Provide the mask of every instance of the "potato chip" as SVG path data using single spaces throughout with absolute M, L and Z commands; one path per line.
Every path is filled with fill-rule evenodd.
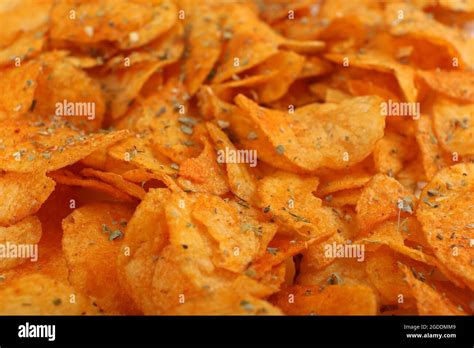
M 256 15 L 247 7 L 235 4 L 223 7 L 220 11 L 224 17 L 223 23 L 224 33 L 223 32 L 224 39 L 228 40 L 225 44 L 219 60 L 217 63 L 217 68 L 212 80 L 213 83 L 222 82 L 230 78 L 233 74 L 238 74 L 255 66 L 278 52 L 278 48 L 293 50 L 297 52 L 310 52 L 319 51 L 324 48 L 324 43 L 320 41 L 301 41 L 285 39 L 276 33 L 268 26 L 263 22 L 259 21 Z M 232 16 L 227 15 L 232 12 Z
M 31 61 L 19 68 L 13 68 L 2 70 L 2 74 L 0 76 L 0 119 L 18 118 L 27 112 L 31 107 L 34 99 L 34 95 L 37 87 L 37 80 L 41 70 L 39 62 Z
M 200 86 L 208 77 L 212 73 L 214 65 L 218 59 L 221 52 L 221 33 L 219 19 L 216 13 L 205 2 L 185 1 L 184 4 L 180 3 L 180 5 L 187 14 L 186 23 L 192 29 L 188 31 L 187 40 L 187 48 L 183 64 L 181 71 L 187 91 L 191 96 L 195 94 Z M 201 13 L 206 13 L 206 16 L 202 16 Z
M 76 292 L 76 290 L 66 283 L 61 282 L 40 274 L 32 274 L 18 279 L 11 283 L 8 287 L 0 289 L 0 312 L 3 315 L 100 315 L 102 312 L 93 301 L 83 294 Z M 75 301 L 73 304 L 70 300 L 71 295 L 75 295 Z
M 431 71 L 420 71 L 417 73 L 429 87 L 430 89 L 461 101 L 474 103 L 474 72 L 470 71 L 455 71 L 433 70 Z
M 151 61 L 149 62 L 141 62 L 106 75 L 101 81 L 102 90 L 103 90 L 110 109 L 109 117 L 113 120 L 120 118 L 126 111 L 128 107 L 136 97 L 145 83 L 158 68 L 161 62 L 156 61 Z
M 28 255 L 30 255 L 30 260 L 33 262 L 37 261 L 38 255 L 34 250 L 42 235 L 42 228 L 41 223 L 36 216 L 29 216 L 13 225 L 6 227 L 0 227 L 0 239 L 1 245 L 0 270 L 9 269 L 28 261 Z M 28 251 L 25 251 L 25 247 L 27 247 Z
M 376 70 L 376 71 L 394 74 L 403 93 L 405 98 L 409 102 L 415 102 L 417 99 L 417 90 L 415 84 L 415 73 L 413 69 L 405 65 L 403 65 L 397 62 L 390 57 L 383 54 L 383 53 L 375 51 L 364 51 L 354 55 L 328 54 L 324 57 L 336 63 L 343 64 L 347 61 L 347 65 L 343 65 L 345 66 Z
M 300 241 L 283 237 L 278 237 L 273 239 L 262 255 L 259 256 L 248 268 L 245 273 L 245 274 L 257 279 L 262 278 L 276 266 L 285 262 L 289 259 L 305 250 L 314 241 Z
M 474 288 L 474 275 L 472 261 L 474 256 L 470 243 L 473 237 L 472 223 L 473 211 L 473 179 L 473 164 L 459 164 L 439 171 L 424 189 L 416 212 L 417 217 L 421 224 L 427 240 L 438 260 L 448 268 L 453 274 L 464 282 L 472 289 Z
M 260 224 L 254 220 L 247 220 L 244 224 L 237 209 L 226 203 L 221 199 L 215 196 L 209 196 L 205 195 L 198 198 L 192 213 L 193 218 L 195 219 L 206 228 L 208 233 L 219 245 L 219 253 L 214 253 L 213 262 L 216 266 L 238 273 L 242 273 L 246 269 L 248 264 L 259 254 L 260 248 L 260 240 L 264 234 L 270 233 L 273 237 L 277 226 L 269 224 Z
M 302 170 L 313 171 L 323 166 L 334 169 L 340 169 L 358 162 L 364 158 L 371 152 L 376 141 L 383 135 L 384 118 L 379 115 L 379 110 L 380 99 L 376 97 L 367 97 L 355 98 L 339 104 L 313 104 L 297 109 L 294 114 L 286 114 L 275 110 L 265 109 L 241 95 L 235 99 L 238 106 L 249 113 L 250 119 L 259 127 L 259 131 L 270 140 L 274 147 L 274 153 L 269 159 L 264 152 L 261 159 L 272 162 L 272 158 L 285 157 Z M 339 116 L 343 125 L 333 129 L 332 126 Z M 365 125 L 363 127 L 350 128 L 356 123 Z M 367 118 L 367 122 L 362 121 L 361 114 Z M 301 149 L 308 149 L 311 151 L 301 151 Z M 357 144 L 356 148 L 351 144 Z
M 366 233 L 379 223 L 401 214 L 403 217 L 414 213 L 415 198 L 411 193 L 405 190 L 403 186 L 396 180 L 383 174 L 376 174 L 366 185 L 363 190 L 356 207 L 358 225 L 362 233 Z
M 146 194 L 145 190 L 141 187 L 125 180 L 122 176 L 114 173 L 97 171 L 91 168 L 86 168 L 81 171 L 81 175 L 88 177 L 94 177 L 114 186 L 120 190 L 131 196 L 142 200 Z
M 34 123 L 30 122 L 8 121 L 2 122 L 0 130 L 0 141 L 3 145 L 0 149 L 0 170 L 22 172 L 31 172 L 52 171 L 77 162 L 99 148 L 106 147 L 126 137 L 129 131 L 120 131 L 101 134 L 85 134 L 70 124 L 56 120 L 49 123 L 38 122 Z
M 324 197 L 332 193 L 339 191 L 363 187 L 372 177 L 372 175 L 363 170 L 354 169 L 347 173 L 343 172 L 339 173 L 332 172 L 326 176 L 324 174 L 319 176 L 322 182 L 320 184 L 317 191 L 317 195 L 320 197 Z
M 19 61 L 23 61 L 39 53 L 42 48 L 45 41 L 45 34 L 48 28 L 49 13 L 53 2 L 49 0 L 28 0 L 20 2 L 10 2 L 5 6 L 0 9 L 0 20 L 3 25 L 2 32 L 0 35 L 0 66 Z
M 336 232 L 340 224 L 338 219 L 331 209 L 322 206 L 322 201 L 311 193 L 317 189 L 318 179 L 314 177 L 300 177 L 294 174 L 282 172 L 278 172 L 273 175 L 266 177 L 259 182 L 258 191 L 261 202 L 261 206 L 265 212 L 271 215 L 281 224 L 286 228 L 304 238 L 321 240 L 330 236 Z
M 29 110 L 35 114 L 50 118 L 52 114 L 65 119 L 79 127 L 84 128 L 89 131 L 100 129 L 104 119 L 105 107 L 105 101 L 99 83 L 90 77 L 83 71 L 71 64 L 58 53 L 40 56 L 43 69 L 42 72 L 38 77 L 34 100 Z
M 215 152 L 208 139 L 203 138 L 204 148 L 199 157 L 187 159 L 180 164 L 179 169 L 179 174 L 178 183 L 184 190 L 196 192 L 205 192 L 217 195 L 223 195 L 229 191 L 229 188 L 223 170 L 219 164 L 223 163 L 223 159 L 217 157 Z
M 407 137 L 394 132 L 389 132 L 387 131 L 382 139 L 379 140 L 375 146 L 373 154 L 375 167 L 379 173 L 390 175 L 397 175 L 403 168 L 404 162 L 412 159 L 415 154 L 414 149 L 416 149 L 416 144 L 413 138 Z
M 62 222 L 63 230 L 62 246 L 69 270 L 69 280 L 75 288 L 93 298 L 99 306 L 106 311 L 130 314 L 137 313 L 132 301 L 123 292 L 119 285 L 115 263 L 110 261 L 115 260 L 121 249 L 121 245 L 126 225 L 132 213 L 131 209 L 123 205 L 102 203 L 104 204 L 90 204 L 77 209 Z
M 474 155 L 474 104 L 461 105 L 457 105 L 445 99 L 438 98 L 433 107 L 433 127 L 442 148 L 446 151 L 463 156 Z
M 459 57 L 459 65 L 463 65 L 467 67 L 472 67 L 474 59 L 474 50 L 471 39 L 463 37 L 461 33 L 452 28 L 446 26 L 431 18 L 421 11 L 406 3 L 391 3 L 386 6 L 385 11 L 386 22 L 391 25 L 390 31 L 392 35 L 413 38 L 417 41 L 424 40 L 430 44 L 437 46 L 438 50 L 447 52 L 450 57 Z M 401 11 L 404 15 L 403 19 L 398 19 L 398 15 Z
M 164 260 L 162 250 L 168 239 L 168 233 L 164 213 L 164 202 L 169 198 L 170 194 L 169 190 L 165 189 L 151 189 L 137 208 L 127 225 L 121 249 L 117 256 L 117 269 L 119 280 L 121 284 L 140 309 L 145 313 L 155 313 L 163 307 L 157 307 L 153 302 L 160 298 L 153 296 L 153 283 L 154 281 L 153 274 L 155 270 L 154 262 L 158 260 L 157 269 Z M 172 277 L 172 273 L 162 274 L 162 277 L 168 280 L 167 276 Z M 160 255 L 162 256 L 154 261 L 154 255 Z
M 373 290 L 369 287 L 362 285 L 336 285 L 322 289 L 317 286 L 305 286 L 298 285 L 286 288 L 276 295 L 272 296 L 270 301 L 282 309 L 285 314 L 292 315 L 376 315 L 378 308 L 377 299 Z
M 432 120 L 426 115 L 422 115 L 416 123 L 417 129 L 416 139 L 421 153 L 422 161 L 426 178 L 430 179 L 441 169 L 446 166 L 440 147 L 438 140 L 433 130 Z
M 307 78 L 320 76 L 325 75 L 332 72 L 333 68 L 331 63 L 327 61 L 316 56 L 307 56 L 303 65 L 303 67 L 298 76 L 299 79 L 303 78 Z
M 274 315 L 282 315 L 281 311 L 276 307 L 265 301 L 256 298 L 250 295 L 242 295 L 230 289 L 226 288 L 191 300 L 166 311 L 165 315 L 221 315 L 263 315 L 267 316 Z
M 305 60 L 303 56 L 293 52 L 285 51 L 279 51 L 278 53 L 270 57 L 253 69 L 253 73 L 257 75 L 264 72 L 277 70 L 277 73 L 269 79 L 266 83 L 255 88 L 260 103 L 268 103 L 276 100 L 283 96 L 288 90 L 292 82 L 296 80 L 303 68 Z
M 144 45 L 171 28 L 177 19 L 177 9 L 175 3 L 169 0 L 158 0 L 151 3 L 143 3 L 124 0 L 118 1 L 102 0 L 96 3 L 83 3 L 77 4 L 70 1 L 54 4 L 51 14 L 51 38 L 56 39 L 67 40 L 79 43 L 94 43 L 106 40 L 117 42 L 122 49 L 137 47 Z
M 135 201 L 132 197 L 113 186 L 98 180 L 94 179 L 86 179 L 71 172 L 67 170 L 62 169 L 62 170 L 51 172 L 47 175 L 60 184 L 71 186 L 77 186 L 90 189 L 104 193 L 109 196 L 120 201 L 128 202 L 132 203 Z
M 131 136 L 125 140 L 117 143 L 109 147 L 107 151 L 109 156 L 118 161 L 124 161 L 140 168 L 149 170 L 159 175 L 173 174 L 177 171 L 171 167 L 172 162 L 160 153 L 152 150 L 148 140 L 142 137 L 136 136 Z
M 256 180 L 247 167 L 245 163 L 225 162 L 227 177 L 230 189 L 233 193 L 241 199 L 254 205 L 257 205 L 257 195 L 256 197 L 257 184 Z M 212 140 L 219 152 L 220 151 L 237 151 L 236 147 L 235 147 L 224 132 L 217 127 L 210 123 L 207 123 L 207 129 Z
M 0 175 L 0 196 L 2 196 L 3 201 L 0 207 L 0 226 L 7 226 L 12 225 L 26 217 L 35 214 L 41 207 L 48 197 L 55 190 L 55 182 L 43 174 L 35 174 L 5 173 Z
M 464 313 L 455 307 L 449 300 L 445 298 L 430 286 L 415 278 L 411 271 L 408 270 L 407 267 L 402 267 L 402 271 L 404 272 L 407 282 L 410 287 L 417 302 L 417 307 L 419 315 L 464 315 Z

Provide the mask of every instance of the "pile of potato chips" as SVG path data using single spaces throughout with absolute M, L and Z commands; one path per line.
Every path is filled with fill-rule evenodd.
M 474 0 L 234 0 L 13 0 L 0 2 L 0 304 L 0 314 L 87 315 L 473 315 L 474 302 Z

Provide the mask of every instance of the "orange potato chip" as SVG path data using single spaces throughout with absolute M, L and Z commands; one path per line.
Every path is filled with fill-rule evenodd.
M 441 70 L 423 71 L 417 71 L 417 76 L 420 76 L 430 89 L 461 101 L 474 103 L 474 72 L 470 71 L 455 71 L 457 70 L 449 71 Z
M 202 192 L 211 193 L 217 195 L 224 195 L 230 190 L 223 170 L 219 164 L 222 163 L 222 159 L 218 158 L 210 142 L 205 138 L 203 138 L 204 145 L 204 149 L 198 157 L 186 159 L 179 165 L 179 174 L 178 183 L 185 191 Z
M 201 297 L 187 301 L 183 304 L 177 306 L 166 311 L 164 315 L 192 315 L 261 315 L 270 316 L 283 314 L 278 308 L 263 300 L 258 299 L 250 295 L 243 295 L 230 289 L 225 288 L 205 295 Z
M 449 300 L 445 298 L 430 286 L 417 279 L 407 267 L 402 267 L 402 271 L 404 272 L 406 281 L 410 287 L 416 300 L 416 303 L 419 315 L 464 315 L 464 313 L 455 307 Z
M 268 103 L 276 100 L 283 96 L 288 90 L 292 82 L 296 80 L 303 68 L 305 60 L 304 56 L 288 51 L 280 51 L 254 68 L 252 72 L 257 75 L 269 71 L 276 71 L 276 74 L 269 79 L 265 84 L 257 86 L 255 90 L 258 95 L 259 102 L 264 103 Z
M 188 1 L 184 1 L 180 4 L 187 15 L 185 23 L 193 30 L 188 31 L 187 42 L 187 51 L 183 58 L 184 60 L 181 71 L 188 92 L 191 96 L 195 94 L 200 86 L 213 72 L 213 66 L 219 58 L 221 51 L 221 33 L 218 15 L 204 2 Z M 202 16 L 201 13 L 206 13 L 206 16 Z
M 340 224 L 338 218 L 330 208 L 323 207 L 321 199 L 316 197 L 311 193 L 317 189 L 318 179 L 314 177 L 301 177 L 297 175 L 283 172 L 278 172 L 263 179 L 259 182 L 258 188 L 258 192 L 261 202 L 261 207 L 287 229 L 296 233 L 303 238 L 320 240 L 329 237 L 336 232 Z
M 102 192 L 111 197 L 121 201 L 134 203 L 134 199 L 132 197 L 113 186 L 98 180 L 94 179 L 85 179 L 67 170 L 61 170 L 48 173 L 48 176 L 55 180 L 57 183 L 70 186 L 77 186 L 90 189 L 97 191 Z
M 416 215 L 421 224 L 427 240 L 438 260 L 458 278 L 462 280 L 472 291 L 474 287 L 474 267 L 472 263 L 474 252 L 471 246 L 474 232 L 472 226 L 474 213 L 472 212 L 473 206 L 474 169 L 473 164 L 460 164 L 440 170 L 424 189 L 416 211 Z
M 272 296 L 270 301 L 280 308 L 288 315 L 376 315 L 378 308 L 377 299 L 373 290 L 369 287 L 362 285 L 335 285 L 321 289 L 317 286 L 305 286 L 297 285 L 295 286 L 286 288 L 276 295 Z
M 5 121 L 0 126 L 0 141 L 2 145 L 0 149 L 0 170 L 22 172 L 32 172 L 51 171 L 65 167 L 78 161 L 100 148 L 106 147 L 126 137 L 128 133 L 126 130 L 99 134 L 85 134 L 70 124 L 56 119 L 48 123 L 36 122 Z
M 81 175 L 88 177 L 94 177 L 114 186 L 120 190 L 131 196 L 142 200 L 146 194 L 145 190 L 141 187 L 133 183 L 126 181 L 121 175 L 113 173 L 107 172 L 103 172 L 95 170 L 91 168 L 86 168 L 81 171 Z
M 356 207 L 357 217 L 358 224 L 361 232 L 365 233 L 369 231 L 379 223 L 401 214 L 403 216 L 413 214 L 414 210 L 415 197 L 402 186 L 397 180 L 383 174 L 376 174 L 366 185 L 363 190 Z
M 35 247 L 40 240 L 42 233 L 42 228 L 41 223 L 36 216 L 29 216 L 13 225 L 6 227 L 0 227 L 1 256 L 0 261 L 0 270 L 12 268 L 29 260 L 25 257 L 29 255 L 32 262 L 37 261 L 38 257 L 37 250 Z M 29 248 L 29 251 L 25 251 L 25 247 Z
M 155 0 L 149 3 L 120 0 L 103 0 L 93 3 L 87 2 L 78 4 L 70 0 L 54 4 L 51 13 L 51 37 L 55 39 L 66 40 L 79 43 L 94 43 L 106 40 L 117 42 L 121 49 L 125 49 L 143 46 L 172 27 L 177 19 L 177 9 L 175 3 L 170 0 Z
M 417 99 L 417 90 L 415 84 L 415 71 L 411 68 L 396 61 L 383 53 L 376 51 L 364 51 L 354 55 L 330 54 L 325 55 L 325 58 L 348 67 L 354 66 L 359 68 L 370 69 L 381 72 L 389 73 L 393 74 L 396 78 L 405 98 L 409 102 L 415 102 Z
M 63 52 L 57 52 L 38 57 L 42 64 L 42 72 L 38 78 L 34 99 L 30 108 L 31 113 L 49 118 L 54 115 L 69 121 L 78 127 L 87 129 L 88 131 L 100 129 L 104 119 L 105 107 L 105 102 L 100 85 L 97 81 L 88 76 L 85 72 L 71 64 L 64 57 Z
M 426 40 L 424 41 L 437 46 L 439 50 L 447 52 L 450 57 L 459 57 L 459 65 L 473 68 L 474 60 L 474 47 L 472 44 L 472 39 L 466 38 L 458 31 L 442 24 L 431 18 L 426 14 L 407 3 L 390 3 L 385 8 L 385 12 L 386 22 L 391 25 L 390 32 L 392 35 L 413 38 L 417 41 Z M 401 10 L 404 15 L 403 19 L 398 19 L 398 15 Z
M 0 195 L 3 201 L 0 207 L 0 226 L 6 226 L 14 224 L 24 218 L 37 212 L 55 188 L 55 182 L 43 174 L 35 174 L 5 173 L 0 175 Z
M 4 288 L 0 289 L 0 313 L 3 315 L 100 315 L 102 312 L 93 301 L 86 296 L 77 292 L 74 288 L 67 284 L 40 274 L 32 274 L 20 278 L 14 281 Z M 71 303 L 70 299 L 73 294 L 75 297 L 75 302 Z
M 257 183 L 255 178 L 244 163 L 235 163 L 231 161 L 225 163 L 227 177 L 230 189 L 235 195 L 241 199 L 254 205 L 257 205 L 257 198 L 256 193 L 257 187 Z M 206 125 L 210 136 L 216 148 L 220 151 L 230 151 L 234 152 L 238 150 L 236 148 L 232 143 L 224 132 L 211 123 L 207 123 Z
M 461 105 L 457 105 L 445 99 L 438 98 L 433 107 L 433 127 L 442 148 L 446 151 L 464 156 L 474 155 L 474 104 Z
M 402 170 L 404 162 L 412 159 L 415 154 L 413 150 L 416 146 L 414 139 L 397 133 L 387 131 L 382 139 L 379 140 L 375 146 L 373 154 L 375 167 L 378 172 L 389 175 L 396 175 Z
M 18 68 L 15 67 L 2 70 L 2 74 L 0 76 L 0 120 L 13 118 L 18 118 L 27 112 L 31 107 L 34 99 L 34 95 L 37 87 L 37 80 L 42 68 L 39 63 L 35 61 L 31 61 Z
M 247 112 L 249 117 L 259 128 L 260 136 L 268 138 L 274 147 L 274 154 L 261 154 L 262 158 L 276 166 L 274 158 L 285 157 L 300 170 L 313 171 L 323 166 L 334 169 L 340 169 L 361 161 L 372 151 L 375 143 L 383 135 L 384 120 L 379 113 L 380 98 L 374 97 L 364 97 L 356 98 L 337 104 L 312 104 L 298 109 L 292 114 L 286 114 L 282 112 L 263 108 L 239 94 L 236 99 L 238 106 Z M 329 129 L 334 122 L 341 125 L 333 130 Z M 365 123 L 361 118 L 361 112 L 367 120 Z M 355 123 L 365 125 L 355 127 Z M 300 151 L 304 148 L 308 151 Z M 340 117 L 340 122 L 336 121 Z
M 128 107 L 138 95 L 140 90 L 153 73 L 155 73 L 161 63 L 157 61 L 145 61 L 116 71 L 113 73 L 107 74 L 101 81 L 102 90 L 104 91 L 109 108 L 109 115 L 112 120 L 120 118 L 126 111 Z
M 416 139 L 421 153 L 422 161 L 426 178 L 430 179 L 441 169 L 446 166 L 440 147 L 438 140 L 433 130 L 432 120 L 427 115 L 422 115 L 416 123 L 417 132 L 416 135 Z
M 62 246 L 69 270 L 69 280 L 75 288 L 93 298 L 100 307 L 108 312 L 115 312 L 129 314 L 137 313 L 134 305 L 130 298 L 124 294 L 119 284 L 115 262 L 110 262 L 116 259 L 121 249 L 122 240 L 127 222 L 132 214 L 132 210 L 128 207 L 116 204 L 104 203 L 100 204 L 90 204 L 77 209 L 62 222 L 63 230 Z

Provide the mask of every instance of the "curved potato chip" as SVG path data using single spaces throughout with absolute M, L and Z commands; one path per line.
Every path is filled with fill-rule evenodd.
M 378 310 L 378 305 L 376 296 L 374 292 L 370 287 L 362 285 L 334 285 L 321 290 L 319 286 L 306 286 L 296 285 L 291 287 L 285 288 L 280 292 L 270 298 L 270 302 L 282 309 L 285 314 L 290 315 L 334 315 L 338 316 L 343 315 L 376 315 Z
M 287 51 L 280 51 L 267 59 L 252 70 L 252 73 L 256 74 L 263 73 L 267 71 L 276 71 L 276 74 L 269 79 L 265 84 L 257 86 L 255 90 L 258 95 L 259 102 L 264 103 L 272 102 L 283 96 L 288 90 L 292 82 L 296 80 L 303 68 L 305 60 L 303 56 L 293 52 Z
M 0 75 L 0 120 L 12 119 L 18 118 L 29 111 L 32 105 L 37 86 L 37 81 L 41 71 L 41 65 L 36 61 L 31 61 L 19 67 L 15 67 L 8 69 L 4 69 Z
M 8 227 L 0 227 L 0 243 L 1 249 L 0 266 L 0 270 L 9 269 L 28 261 L 27 257 L 32 247 L 34 248 L 40 240 L 42 233 L 42 226 L 40 220 L 35 216 L 30 216 Z M 37 261 L 38 255 L 32 252 L 30 258 L 32 262 Z M 25 250 L 25 246 L 30 249 Z
M 261 202 L 261 207 L 268 213 L 275 217 L 278 222 L 290 230 L 307 239 L 315 239 L 319 240 L 327 238 L 336 232 L 340 224 L 338 218 L 331 209 L 322 206 L 322 201 L 311 193 L 317 189 L 318 179 L 314 177 L 301 177 L 297 175 L 283 172 L 278 172 L 259 181 L 258 192 Z
M 399 268 L 398 262 L 395 253 L 390 250 L 384 248 L 380 248 L 373 252 L 368 253 L 366 263 L 366 270 L 368 278 L 380 294 L 382 300 L 382 304 L 387 305 L 396 305 L 400 304 L 400 299 L 403 298 L 403 307 L 407 306 L 407 302 L 410 303 L 410 298 L 412 297 L 411 290 L 404 280 L 404 274 Z
M 149 42 L 172 27 L 177 19 L 177 8 L 173 0 L 154 0 L 150 2 L 139 2 L 124 0 L 101 0 L 93 3 L 87 2 L 78 4 L 68 1 L 55 3 L 51 12 L 51 37 L 55 39 L 66 40 L 79 43 L 95 43 L 108 40 L 117 42 L 122 50 L 141 46 Z
M 101 310 L 88 298 L 82 294 L 78 293 L 74 288 L 65 283 L 53 279 L 39 273 L 25 276 L 15 280 L 6 287 L 0 290 L 0 313 L 3 315 L 97 315 L 101 314 Z M 71 295 L 75 295 L 75 303 L 70 301 Z
M 417 279 L 406 266 L 401 268 L 405 275 L 405 278 L 412 291 L 417 303 L 417 307 L 419 315 L 465 315 L 465 313 L 456 308 L 447 298 L 445 298 L 434 289 L 428 285 Z
M 473 221 L 474 213 L 474 164 L 459 164 L 444 169 L 437 173 L 429 184 L 424 189 L 416 213 L 425 234 L 427 241 L 432 248 L 437 259 L 457 277 L 468 285 L 470 289 L 474 289 L 474 267 L 472 263 L 474 252 L 471 245 L 474 237 Z
M 167 315 L 234 315 L 282 315 L 281 311 L 267 302 L 256 298 L 250 295 L 245 295 L 226 288 L 211 293 L 205 294 L 201 297 L 187 301 L 185 303 L 170 309 L 163 314 Z
M 55 181 L 42 174 L 35 174 L 5 173 L 0 175 L 0 196 L 3 200 L 0 206 L 0 226 L 6 226 L 11 225 L 28 216 L 36 213 L 49 196 L 54 191 L 55 185 Z
M 257 203 L 256 191 L 257 189 L 257 183 L 255 178 L 248 169 L 245 163 L 226 162 L 226 171 L 230 189 L 235 195 L 241 199 L 254 205 Z M 211 123 L 207 123 L 206 125 L 210 136 L 216 147 L 219 151 L 237 151 L 236 147 L 232 143 L 224 132 Z
M 155 286 L 159 290 L 159 284 L 165 285 L 167 280 L 171 280 L 174 274 L 176 280 L 180 274 L 168 272 L 159 274 L 165 281 L 153 278 L 153 275 L 163 262 L 172 267 L 171 261 L 165 259 L 162 251 L 168 240 L 168 233 L 165 221 L 164 204 L 170 195 L 170 191 L 166 189 L 151 189 L 137 208 L 127 225 L 122 243 L 122 247 L 117 256 L 117 270 L 120 283 L 142 311 L 146 314 L 160 312 L 166 305 L 170 306 L 172 296 L 162 299 L 158 296 L 153 296 Z M 155 265 L 154 255 L 160 256 Z M 172 289 L 174 281 L 167 287 Z
M 38 57 L 42 64 L 42 72 L 38 78 L 34 101 L 30 109 L 34 114 L 49 118 L 53 115 L 66 119 L 80 128 L 84 128 L 89 131 L 93 130 L 97 130 L 101 128 L 106 108 L 104 96 L 99 83 L 82 70 L 76 67 L 58 54 L 48 54 Z
M 416 153 L 412 150 L 417 147 L 413 138 L 401 135 L 397 133 L 386 131 L 383 138 L 376 143 L 373 154 L 375 167 L 378 172 L 389 175 L 396 175 L 402 170 L 404 162 L 410 160 Z
M 156 61 L 145 61 L 110 73 L 100 80 L 103 92 L 105 94 L 109 109 L 109 115 L 112 120 L 120 118 L 127 110 L 129 106 L 137 96 L 145 83 L 158 68 L 161 62 Z
M 395 179 L 383 174 L 376 174 L 365 186 L 356 205 L 357 219 L 360 230 L 363 234 L 369 231 L 379 223 L 401 214 L 403 216 L 414 213 L 414 205 L 415 199 L 413 195 L 409 192 Z
M 208 139 L 204 138 L 204 149 L 198 157 L 185 159 L 179 166 L 179 177 L 177 181 L 182 188 L 187 191 L 211 193 L 217 195 L 224 195 L 229 191 L 229 187 L 223 171 L 219 164 L 224 163 L 222 158 L 218 158 Z
M 48 175 L 58 183 L 61 184 L 71 186 L 77 186 L 86 188 L 102 192 L 116 199 L 121 201 L 133 203 L 134 199 L 130 196 L 117 188 L 104 182 L 93 179 L 85 179 L 67 170 L 62 169 L 57 171 L 51 172 Z
M 426 178 L 430 180 L 441 169 L 446 166 L 446 164 L 442 156 L 442 154 L 438 140 L 433 130 L 432 120 L 426 115 L 422 115 L 416 123 L 417 132 L 416 135 L 416 139 L 421 153 L 422 161 Z
M 429 87 L 430 89 L 456 99 L 463 101 L 474 103 L 474 72 L 465 70 L 461 71 L 453 70 L 454 71 L 438 70 L 426 71 L 422 70 L 417 72 L 417 76 L 420 76 Z
M 286 158 L 299 168 L 308 171 L 313 171 L 323 166 L 334 169 L 343 168 L 361 161 L 372 151 L 376 141 L 382 137 L 385 120 L 379 113 L 380 98 L 376 97 L 360 97 L 351 99 L 338 104 L 312 104 L 298 109 L 292 114 L 286 114 L 276 110 L 264 109 L 242 95 L 236 97 L 236 104 L 248 113 L 249 118 L 258 126 L 262 136 L 266 136 L 274 146 L 274 155 L 268 159 L 266 152 L 262 153 L 262 159 L 276 165 L 272 158 L 281 156 Z
M 385 8 L 385 15 L 387 23 L 391 24 L 390 33 L 396 36 L 406 36 L 411 37 L 418 41 L 424 40 L 439 47 L 439 50 L 447 51 L 450 57 L 461 57 L 459 64 L 472 68 L 474 64 L 474 47 L 471 39 L 465 37 L 458 31 L 442 24 L 430 17 L 422 11 L 415 8 L 411 5 L 406 3 L 389 3 Z M 404 14 L 404 18 L 400 20 L 398 16 L 401 10 Z M 448 63 L 452 66 L 451 62 Z
M 187 48 L 183 63 L 181 72 L 188 92 L 191 96 L 195 94 L 200 86 L 212 72 L 213 66 L 217 61 L 221 52 L 221 33 L 218 15 L 205 2 L 197 1 L 187 1 L 180 5 L 187 14 L 185 22 L 192 30 L 189 31 L 187 38 Z M 207 15 L 202 16 L 203 12 Z
M 99 306 L 106 311 L 130 314 L 137 313 L 134 305 L 130 298 L 124 294 L 119 284 L 115 261 L 121 249 L 122 239 L 126 225 L 132 214 L 132 210 L 127 206 L 116 204 L 102 203 L 87 205 L 77 209 L 62 221 L 63 231 L 62 246 L 69 270 L 69 280 L 75 288 L 94 299 Z
M 145 190 L 141 187 L 133 183 L 126 181 L 121 175 L 113 173 L 107 172 L 98 171 L 91 168 L 86 168 L 81 171 L 81 175 L 88 177 L 94 177 L 114 186 L 125 193 L 131 196 L 142 200 L 146 194 Z
M 124 138 L 130 133 L 126 130 L 100 134 L 85 134 L 70 124 L 56 119 L 48 123 L 40 122 L 35 123 L 23 121 L 5 121 L 0 124 L 0 141 L 3 145 L 0 151 L 0 170 L 26 173 L 31 172 L 51 171 L 65 167 L 82 159 L 98 149 L 106 147 Z
M 452 153 L 456 153 L 462 156 L 474 155 L 474 104 L 461 105 L 457 105 L 445 99 L 438 98 L 433 106 L 433 127 L 441 146 L 445 150 Z
M 326 54 L 324 57 L 343 66 L 347 66 L 346 63 L 351 66 L 393 74 L 396 78 L 405 98 L 409 102 L 416 102 L 418 92 L 415 85 L 415 70 L 408 66 L 399 63 L 389 56 L 381 52 L 375 51 L 364 51 L 355 55 L 339 54 Z

